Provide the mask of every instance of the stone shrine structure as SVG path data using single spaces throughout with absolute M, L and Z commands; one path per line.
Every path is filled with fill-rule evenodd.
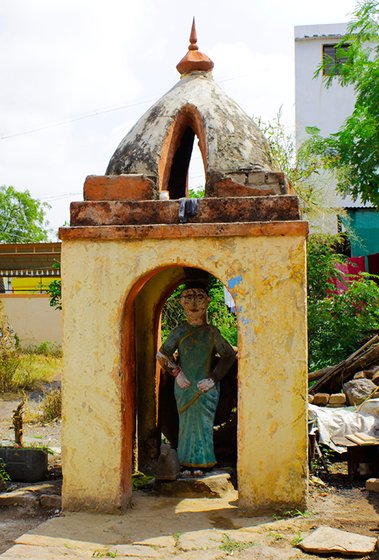
M 188 269 L 198 269 L 214 275 L 229 289 L 236 303 L 238 330 L 238 437 L 237 462 L 239 506 L 252 514 L 305 507 L 307 486 L 306 370 L 307 366 L 305 274 L 307 223 L 300 220 L 299 199 L 290 193 L 284 175 L 271 170 L 265 138 L 249 117 L 212 80 L 213 61 L 198 51 L 196 33 L 193 25 L 188 52 L 178 65 L 181 80 L 146 112 L 120 144 L 109 163 L 105 176 L 88 176 L 84 185 L 84 202 L 72 202 L 70 227 L 61 228 L 64 343 L 62 455 L 63 461 L 63 508 L 69 510 L 121 511 L 128 506 L 132 492 L 132 468 L 157 460 L 160 445 L 159 400 L 160 371 L 154 358 L 160 343 L 160 314 L 167 297 L 185 279 Z M 179 219 L 179 210 L 186 210 L 188 168 L 195 136 L 198 140 L 205 171 L 205 198 L 199 200 L 196 214 Z

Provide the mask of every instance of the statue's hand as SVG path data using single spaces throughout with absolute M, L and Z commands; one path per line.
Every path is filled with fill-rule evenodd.
M 181 389 L 183 389 L 188 388 L 191 384 L 190 382 L 185 375 L 181 369 L 180 371 L 176 377 L 175 378 L 176 382 Z
M 215 386 L 215 382 L 212 380 L 214 379 L 207 378 L 200 380 L 197 384 L 197 386 L 201 392 L 206 392 L 211 389 Z

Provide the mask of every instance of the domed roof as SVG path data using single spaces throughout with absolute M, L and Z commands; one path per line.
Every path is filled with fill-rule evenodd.
M 106 175 L 133 174 L 141 174 L 157 177 L 162 184 L 164 173 L 164 168 L 171 163 L 185 130 L 189 127 L 198 137 L 204 163 L 207 184 L 212 181 L 212 177 L 219 177 L 226 173 L 242 171 L 271 171 L 266 139 L 253 121 L 214 81 L 210 70 L 213 66 L 212 61 L 197 50 L 196 34 L 192 27 L 189 51 L 176 68 L 183 74 L 178 83 L 151 107 L 139 120 L 121 142 L 112 157 L 106 171 Z M 205 66 L 208 70 L 202 71 Z

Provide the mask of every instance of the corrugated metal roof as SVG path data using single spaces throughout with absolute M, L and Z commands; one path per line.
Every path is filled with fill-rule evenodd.
M 61 257 L 61 242 L 54 243 L 39 243 L 17 244 L 0 244 L 0 276 L 10 277 L 11 276 L 36 276 L 41 277 L 46 276 L 48 277 L 60 275 L 60 269 L 52 266 L 60 263 Z

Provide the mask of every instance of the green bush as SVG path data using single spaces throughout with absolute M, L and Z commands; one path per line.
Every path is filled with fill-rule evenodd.
M 11 480 L 9 475 L 6 469 L 6 464 L 3 459 L 0 459 L 0 488 L 5 484 Z
M 338 253 L 339 236 L 310 235 L 308 254 L 308 333 L 309 355 L 309 370 L 312 371 L 335 364 L 346 358 L 362 344 L 379 330 L 379 287 L 368 274 L 360 274 L 359 279 L 351 281 L 346 291 L 337 293 L 331 279 L 340 277 L 340 272 L 335 268 L 337 263 L 346 260 L 344 256 Z
M 62 350 L 61 346 L 55 343 L 48 341 L 44 341 L 39 344 L 22 349 L 24 353 L 29 354 L 42 355 L 48 357 L 62 357 Z

